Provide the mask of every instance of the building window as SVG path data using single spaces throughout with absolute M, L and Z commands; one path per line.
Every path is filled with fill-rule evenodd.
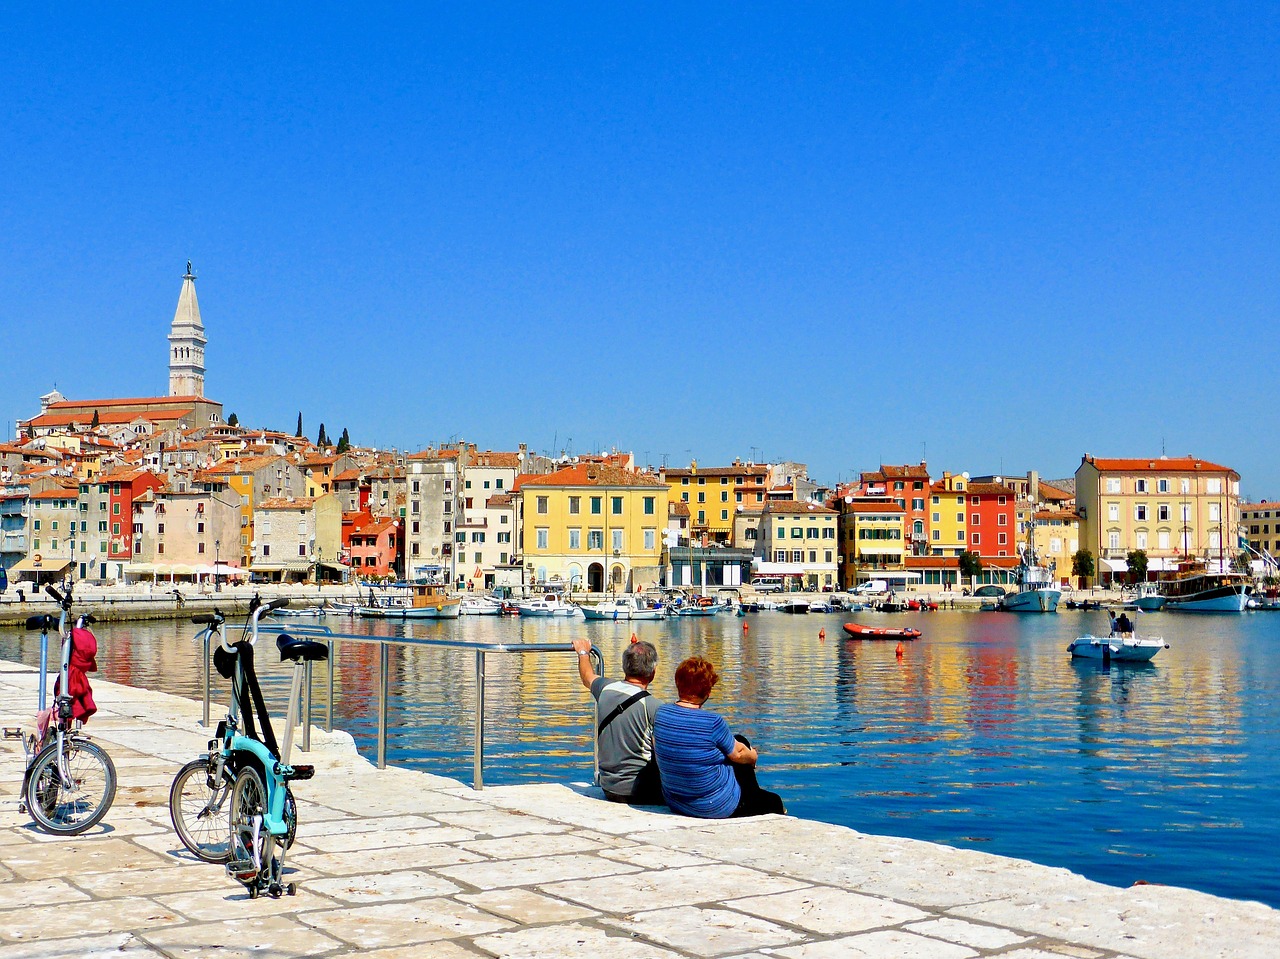
M 600 496 L 592 496 L 590 499 L 590 511 L 592 515 L 600 515 L 602 511 L 602 502 L 603 498 Z
M 1164 478 L 1158 480 L 1157 486 L 1158 492 L 1163 493 L 1169 492 L 1169 480 Z
M 549 548 L 549 528 L 537 528 L 536 533 L 536 548 L 544 551 Z
M 643 530 L 644 551 L 652 551 L 656 549 L 656 530 L 651 528 L 647 528 Z
M 603 550 L 604 543 L 603 530 L 597 529 L 592 529 L 588 531 L 588 550 L 598 551 Z
M 536 499 L 536 512 L 541 515 L 546 515 L 549 511 L 549 497 L 545 496 L 538 496 Z
M 997 545 L 1007 545 L 1007 534 L 1003 532 L 999 532 L 998 536 Z
M 1115 522 L 1119 520 L 1119 504 L 1112 503 L 1107 505 L 1108 513 L 1108 521 Z
M 1147 514 L 1147 506 L 1144 504 L 1136 504 L 1134 510 L 1134 517 L 1136 521 L 1146 521 L 1148 517 Z
M 980 514 L 976 513 L 971 515 L 970 522 L 970 526 L 975 526 L 980 525 Z
M 1119 478 L 1108 478 L 1106 481 L 1106 492 L 1108 493 L 1117 494 L 1121 492 L 1121 483 Z
M 705 492 L 699 491 L 698 495 L 697 502 L 701 503 L 705 503 L 706 499 L 705 498 Z
M 976 546 L 980 544 L 980 534 L 974 532 L 971 536 L 971 544 Z
M 569 514 L 574 515 L 580 514 L 580 510 L 581 496 L 570 496 L 568 499 L 568 510 Z
M 613 515 L 622 515 L 623 511 L 623 497 L 619 496 L 615 496 L 611 498 L 611 511 Z
M 1157 509 L 1158 520 L 1167 521 L 1170 519 L 1170 509 L 1168 504 L 1160 504 Z
M 568 546 L 570 550 L 577 550 L 581 548 L 581 528 L 572 528 L 568 530 L 569 536 Z
M 654 515 L 656 508 L 656 498 L 652 496 L 647 496 L 643 498 L 643 509 L 644 515 Z
M 616 552 L 622 552 L 624 540 L 623 533 L 624 531 L 620 529 L 615 529 L 611 531 L 612 545 L 612 549 Z

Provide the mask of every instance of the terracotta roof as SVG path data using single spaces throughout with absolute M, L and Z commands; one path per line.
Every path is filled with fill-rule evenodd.
M 689 468 L 665 468 L 667 479 L 698 476 L 736 476 L 740 475 L 764 478 L 768 473 L 768 466 L 756 464 L 721 467 L 705 467 L 699 466 L 696 470 Z
M 255 456 L 235 457 L 224 460 L 208 468 L 207 473 L 229 474 L 250 473 L 284 458 L 277 455 L 268 455 L 266 456 Z
M 1034 513 L 1035 520 L 1059 520 L 1065 522 L 1079 521 L 1078 515 L 1072 512 L 1056 510 L 1039 510 Z
M 1074 498 L 1072 493 L 1042 481 L 1039 485 L 1039 494 L 1042 499 L 1047 500 L 1066 500 Z
M 825 506 L 816 504 L 790 501 L 769 502 L 766 512 L 770 514 L 793 515 L 836 515 L 836 511 Z
M 691 515 L 688 504 L 681 500 L 677 500 L 669 503 L 669 516 L 683 516 L 687 517 Z
M 897 466 L 886 465 L 882 464 L 878 471 L 862 473 L 863 482 L 873 482 L 889 480 L 912 479 L 928 480 L 929 476 L 926 464 Z
M 518 453 L 485 451 L 473 454 L 470 465 L 478 467 L 506 468 L 519 469 L 522 462 Z
M 1240 509 L 1242 513 L 1257 511 L 1269 511 L 1280 510 L 1280 501 L 1263 501 L 1256 503 L 1240 504 Z
M 970 483 L 964 492 L 973 495 L 1002 495 L 1010 497 L 1015 496 L 1015 492 L 1011 489 L 1001 484 L 989 483 Z
M 191 407 L 182 409 L 142 411 L 121 411 L 109 410 L 99 413 L 99 423 L 105 425 L 131 423 L 138 420 L 157 421 L 177 420 L 192 413 Z M 88 425 L 92 420 L 92 414 L 78 413 L 48 413 L 40 414 L 25 423 L 32 427 L 44 427 L 65 426 L 81 423 Z
M 263 501 L 257 504 L 255 508 L 260 509 L 280 510 L 289 509 L 306 510 L 312 508 L 315 502 L 315 498 L 305 497 L 298 497 L 291 499 L 280 497 L 275 497 Z
M 29 494 L 29 499 L 59 499 L 76 498 L 78 493 L 78 487 L 63 487 L 65 488 L 52 489 L 40 492 L 33 492 Z
M 1100 471 L 1123 472 L 1218 472 L 1229 473 L 1234 471 L 1227 467 L 1194 457 L 1154 457 L 1146 459 L 1132 458 L 1094 458 L 1086 455 L 1081 462 L 1090 464 Z
M 407 455 L 407 460 L 442 460 L 459 459 L 460 451 L 455 449 L 428 449 Z
M 379 535 L 398 526 L 397 521 L 390 519 L 374 519 L 361 526 L 352 529 L 352 535 L 360 535 L 364 536 L 373 535 Z
M 496 507 L 511 506 L 513 499 L 512 493 L 495 493 L 486 500 L 486 507 Z
M 342 471 L 331 478 L 334 482 L 345 481 L 358 481 L 361 475 L 361 470 L 354 468 Z
M 513 487 L 513 492 L 521 490 L 525 486 L 548 487 L 642 487 L 665 488 L 666 484 L 651 474 L 640 474 L 614 466 L 595 464 L 581 464 L 567 467 L 548 474 L 523 474 L 516 477 Z

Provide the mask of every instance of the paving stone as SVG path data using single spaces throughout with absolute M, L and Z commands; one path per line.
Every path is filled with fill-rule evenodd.
M 527 885 L 569 879 L 617 875 L 638 872 L 637 868 L 591 855 L 571 854 L 563 856 L 556 856 L 508 861 L 487 861 L 452 867 L 443 867 L 437 870 L 445 876 L 478 888 L 496 888 Z
M 596 914 L 591 910 L 524 889 L 509 888 L 482 892 L 458 894 L 456 898 L 490 912 L 523 924 L 533 925 L 555 923 L 587 918 Z
M 517 931 L 477 937 L 473 942 L 488 954 L 501 959 L 547 959 L 551 957 L 598 957 L 612 959 L 679 959 L 680 953 L 635 940 L 629 936 L 611 935 L 597 928 L 571 923 L 572 924 L 521 929 Z
M 406 846 L 460 842 L 474 838 L 472 834 L 465 830 L 453 827 L 436 825 L 426 828 L 399 830 L 358 832 L 306 837 L 306 843 L 319 852 L 340 852 L 363 851 Z
M 1028 937 L 1003 928 L 977 924 L 949 918 L 939 918 L 907 924 L 904 928 L 910 931 L 983 950 L 997 949 L 1028 941 Z M 1067 953 L 1079 959 L 1096 959 L 1097 953 L 1082 951 L 1082 953 Z
M 546 835 L 525 835 L 458 843 L 461 847 L 493 859 L 512 859 L 564 854 L 576 852 L 595 851 L 605 848 L 600 842 L 569 833 Z
M 134 896 L 153 896 L 190 890 L 224 888 L 231 882 L 220 865 L 203 863 L 193 860 L 191 865 L 184 868 L 137 869 L 133 868 L 108 872 L 74 875 L 71 880 L 75 885 L 97 898 L 118 898 Z
M 606 919 L 604 924 L 683 952 L 710 957 L 746 949 L 775 947 L 803 940 L 805 935 L 764 920 L 721 909 L 682 906 L 673 908 L 639 913 L 619 919 Z
M 335 901 L 306 888 L 300 888 L 295 896 L 282 896 L 277 899 L 263 894 L 256 900 L 250 900 L 247 890 L 240 884 L 224 875 L 222 884 L 218 887 L 155 897 L 166 907 L 194 921 L 209 922 L 250 911 L 254 916 L 289 915 L 316 909 L 333 909 Z
M 478 959 L 489 955 L 469 948 L 465 944 L 447 940 L 439 940 L 434 942 L 418 943 L 412 945 L 367 951 L 363 950 L 345 951 L 335 954 L 334 959 L 346 959 L 346 957 L 359 957 L 359 959 Z
M 865 933 L 839 939 L 787 947 L 776 950 L 775 954 L 786 959 L 968 959 L 979 954 L 967 947 L 896 930 Z
M 58 841 L 47 843 L 35 843 L 22 847 L 7 847 L 4 858 L 5 865 L 17 875 L 29 878 L 41 878 L 53 875 L 83 875 L 96 872 L 105 872 L 136 868 L 157 868 L 172 864 L 165 859 L 126 840 L 105 836 L 47 837 Z
M 588 879 L 560 882 L 550 879 L 540 888 L 544 893 L 582 903 L 601 912 L 628 913 L 649 909 L 728 901 L 748 891 L 760 893 L 784 892 L 803 887 L 802 883 L 765 874 L 738 866 L 721 864 L 665 870 L 652 870 L 628 876 L 624 882 L 613 879 Z
M 441 813 L 433 817 L 443 823 L 472 831 L 474 838 L 498 838 L 506 836 L 530 834 L 548 834 L 570 831 L 570 825 L 512 811 L 483 808 L 466 811 Z
M 450 895 L 460 890 L 458 886 L 438 876 L 423 871 L 408 870 L 396 872 L 363 873 L 346 877 L 317 879 L 307 882 L 306 889 L 340 901 L 361 905 L 370 903 Z
M 299 816 L 308 837 L 326 836 L 380 831 L 393 832 L 401 830 L 420 829 L 438 827 L 439 823 L 422 816 L 400 816 L 359 818 L 353 819 L 350 813 L 334 810 L 328 810 L 332 818 L 316 820 L 309 814 L 312 810 L 300 805 Z
M 288 861 L 299 868 L 305 868 L 324 875 L 339 876 L 375 871 L 382 872 L 413 868 L 432 868 L 484 861 L 482 856 L 450 845 L 419 845 L 343 853 L 291 855 Z
M 118 932 L 139 932 L 158 926 L 171 925 L 185 920 L 155 901 L 144 898 L 123 898 L 109 900 L 76 902 L 72 912 L 65 903 L 0 912 L 0 939 L 7 941 L 64 938 Z
M 929 914 L 918 909 L 888 900 L 828 887 L 811 887 L 800 890 L 765 896 L 759 896 L 726 901 L 725 906 L 750 915 L 766 917 L 824 935 L 838 935 L 895 925 L 914 920 L 927 918 Z
M 4 910 L 84 900 L 90 897 L 62 879 L 45 879 L 39 880 L 9 882 L 0 887 L 0 910 Z
M 144 934 L 143 938 L 170 959 L 208 959 L 215 955 L 220 959 L 262 959 L 266 957 L 303 957 L 331 952 L 341 945 L 338 941 L 291 918 L 279 915 L 228 919 L 223 921 L 158 930 Z
M 116 933 L 110 935 L 47 940 L 6 945 L 0 945 L 0 959 L 122 959 L 165 959 L 161 954 L 130 933 Z
M 429 899 L 392 903 L 305 914 L 303 918 L 308 924 L 348 943 L 370 949 L 483 934 L 511 927 L 512 923 L 485 913 L 469 905 L 448 899 Z
M 604 857 L 650 869 L 663 869 L 697 865 L 711 865 L 715 860 L 674 851 L 663 847 L 644 844 L 634 844 L 615 848 L 603 848 L 599 854 Z

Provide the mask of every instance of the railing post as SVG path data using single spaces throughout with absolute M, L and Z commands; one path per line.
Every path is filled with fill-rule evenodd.
M 474 729 L 473 786 L 477 791 L 483 789 L 484 716 L 485 704 L 485 654 L 483 650 L 477 650 L 475 656 L 475 706 Z
M 38 707 L 41 712 L 45 711 L 47 695 L 46 691 L 47 683 L 48 649 L 48 632 L 42 630 L 40 642 L 40 667 L 39 686 Z
M 327 692 L 325 714 L 325 726 L 326 732 L 332 733 L 334 678 L 334 660 L 336 653 L 337 641 L 330 639 L 329 644 L 329 651 L 326 659 L 327 673 Z
M 211 631 L 206 628 L 203 635 L 203 716 L 202 725 L 207 728 L 210 723 L 210 643 Z
M 303 716 L 303 727 L 301 748 L 303 752 L 310 752 L 310 733 L 312 718 L 312 693 L 313 665 L 312 661 L 306 661 L 304 667 Z
M 379 688 L 378 711 L 377 764 L 379 769 L 386 769 L 387 709 L 389 662 L 388 645 L 385 640 L 379 643 Z

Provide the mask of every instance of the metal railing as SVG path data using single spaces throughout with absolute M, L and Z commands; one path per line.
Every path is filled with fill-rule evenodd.
M 379 646 L 377 733 L 376 749 L 378 769 L 386 768 L 388 694 L 389 690 L 389 645 L 397 645 L 446 649 L 472 650 L 475 655 L 475 687 L 473 774 L 473 789 L 483 789 L 485 710 L 485 656 L 494 653 L 516 654 L 574 652 L 572 643 L 489 643 L 469 641 L 334 633 L 328 627 L 314 624 L 271 624 L 260 624 L 260 633 L 286 634 L 325 642 L 330 650 L 326 662 L 326 694 L 324 725 L 326 732 L 332 732 L 335 662 L 339 642 L 375 644 Z M 303 688 L 301 751 L 309 751 L 312 720 L 312 663 L 306 661 Z M 210 675 L 211 653 L 210 636 L 204 635 L 203 676 L 203 726 L 210 726 Z M 598 772 L 597 705 L 593 697 L 591 736 L 593 747 L 593 770 Z M 604 675 L 603 654 L 592 644 L 590 656 L 598 674 Z M 225 625 L 229 634 L 240 628 L 229 623 Z

